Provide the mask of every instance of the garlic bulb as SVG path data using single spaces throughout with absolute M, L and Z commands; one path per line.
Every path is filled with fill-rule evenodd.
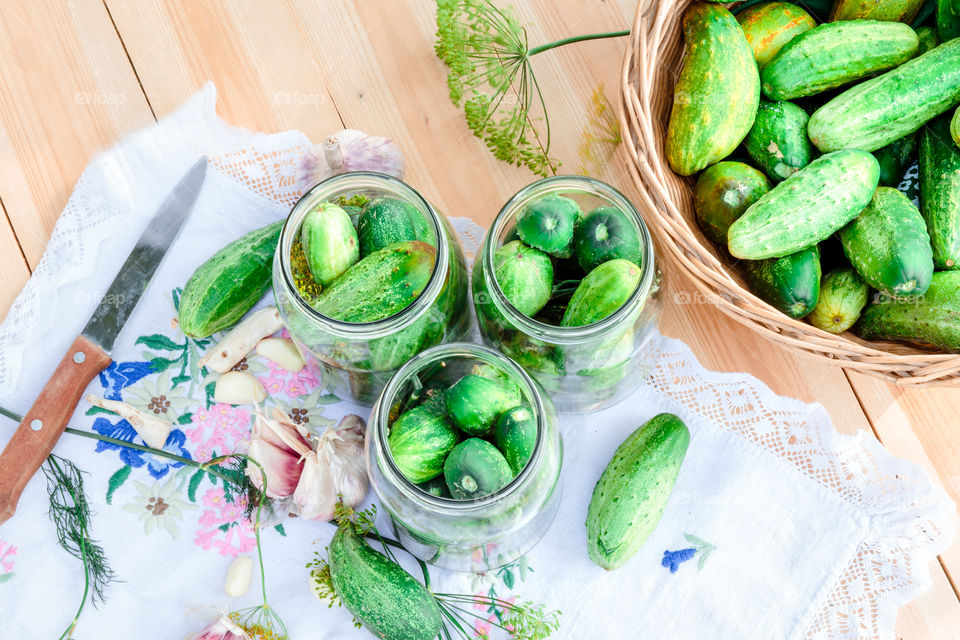
M 266 495 L 270 498 L 281 498 L 291 496 L 297 487 L 303 468 L 303 458 L 313 451 L 299 432 L 276 419 L 269 419 L 258 413 L 255 421 L 247 455 L 261 465 L 267 478 Z M 262 490 L 263 484 L 261 471 L 256 465 L 248 463 L 246 467 L 246 473 L 256 487 Z
M 336 504 L 341 499 L 352 508 L 358 506 L 367 495 L 368 481 L 363 455 L 365 425 L 361 417 L 351 414 L 342 419 L 336 427 L 329 428 L 318 440 L 315 452 L 304 459 L 304 469 L 293 496 L 293 501 L 303 518 L 314 520 L 329 520 L 333 518 Z
M 405 170 L 403 155 L 398 145 L 388 138 L 369 135 L 359 130 L 347 129 L 327 137 L 324 141 L 313 146 L 303 157 L 297 171 L 296 185 L 304 192 L 320 182 L 332 176 L 354 171 L 370 171 L 383 173 L 399 178 L 403 177 Z
M 187 637 L 190 640 L 251 640 L 251 636 L 247 633 L 238 625 L 225 616 L 222 616 L 198 633 Z
M 153 414 L 142 411 L 125 402 L 110 400 L 91 394 L 85 398 L 88 403 L 99 408 L 118 414 L 129 423 L 148 446 L 157 449 L 163 448 L 172 429 L 172 423 Z

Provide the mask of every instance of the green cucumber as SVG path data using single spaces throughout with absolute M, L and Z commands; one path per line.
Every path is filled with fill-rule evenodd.
M 426 493 L 435 497 L 446 498 L 452 498 L 447 487 L 442 474 L 437 477 L 429 481 L 417 485 L 419 489 Z
M 624 212 L 615 207 L 603 206 L 591 211 L 575 229 L 574 236 L 574 249 L 578 262 L 584 271 L 588 272 L 604 262 L 617 258 L 627 259 L 637 265 L 641 264 L 640 238 L 635 225 Z
M 839 268 L 825 275 L 822 280 L 819 299 L 808 319 L 813 326 L 834 334 L 839 334 L 849 329 L 858 319 L 869 298 L 869 286 L 853 268 Z
M 388 440 L 391 455 L 397 467 L 404 476 L 413 483 L 425 482 L 442 474 L 445 457 L 459 441 L 459 436 L 444 416 L 419 405 L 405 412 L 391 425 Z
M 465 500 L 480 498 L 495 492 L 509 484 L 513 477 L 511 469 L 503 455 L 493 444 L 479 438 L 468 438 L 459 444 L 450 452 L 445 461 L 443 474 L 450 494 L 454 499 Z
M 515 240 L 496 250 L 494 256 L 494 275 L 498 285 L 511 305 L 525 315 L 532 317 L 549 301 L 552 289 L 553 277 L 553 265 L 548 255 L 517 240 Z
M 821 272 L 819 250 L 817 244 L 796 253 L 781 257 L 757 261 L 746 261 L 745 268 L 748 284 L 753 293 L 787 315 L 793 318 L 802 318 L 811 312 L 819 299 Z
M 365 205 L 359 217 L 357 226 L 360 255 L 365 257 L 395 243 L 415 240 L 427 243 L 436 248 L 437 244 L 433 229 L 422 213 L 412 204 L 393 197 L 382 197 L 370 201 Z
M 351 267 L 317 297 L 312 306 L 321 314 L 342 322 L 355 323 L 369 323 L 389 317 L 404 309 L 420 295 L 429 281 L 434 267 L 436 250 L 428 244 L 416 241 L 393 244 L 367 256 Z
M 339 599 L 355 619 L 377 637 L 392 640 L 434 640 L 442 631 L 442 614 L 436 599 L 425 587 L 399 565 L 372 548 L 363 538 L 351 522 L 339 526 L 328 548 L 328 560 L 332 586 Z
M 787 100 L 812 95 L 832 88 L 839 87 L 897 66 L 915 56 L 920 46 L 916 32 L 907 24 L 869 20 L 855 21 L 823 24 L 798 36 L 785 45 L 761 72 L 761 86 L 764 95 L 771 100 Z
M 178 311 L 178 326 L 184 334 L 194 339 L 202 339 L 236 324 L 264 295 L 271 288 L 273 259 L 285 220 L 280 220 L 246 234 L 221 249 L 198 267 L 184 286 L 180 297 Z
M 960 150 L 953 142 L 949 131 L 951 115 L 945 114 L 922 128 L 920 148 L 920 165 L 921 211 L 926 222 L 932 245 L 934 262 L 937 269 L 960 269 Z
M 859 149 L 874 151 L 916 130 L 927 121 L 955 106 L 960 102 L 960 39 L 954 39 L 879 76 L 860 83 L 842 93 L 821 107 L 812 115 L 808 124 L 808 134 L 812 142 L 824 153 L 840 149 Z
M 752 160 L 775 182 L 780 182 L 808 164 L 812 158 L 812 148 L 806 133 L 806 128 L 809 117 L 803 109 L 789 102 L 773 102 L 761 101 L 754 124 L 743 143 Z
M 532 410 L 524 406 L 516 406 L 504 412 L 497 421 L 494 428 L 493 441 L 506 460 L 515 476 L 525 467 L 533 452 L 537 440 L 538 428 L 538 422 Z
M 903 137 L 873 152 L 880 166 L 880 175 L 879 184 L 884 186 L 895 187 L 899 185 L 906 170 L 912 162 L 918 147 L 918 134 L 914 132 Z
M 878 187 L 871 201 L 858 217 L 841 229 L 839 234 L 846 255 L 852 265 L 870 286 L 891 297 L 923 294 L 929 285 L 934 268 L 930 239 L 923 217 L 906 195 L 891 187 Z
M 356 232 L 348 214 L 335 204 L 323 202 L 309 212 L 302 223 L 300 234 L 307 263 L 313 277 L 322 287 L 327 287 L 359 259 L 359 246 Z
M 938 0 L 937 4 L 936 21 L 937 35 L 940 42 L 943 42 L 960 37 L 960 0 Z
M 550 195 L 528 204 L 517 217 L 516 229 L 521 240 L 529 246 L 558 257 L 569 258 L 573 253 L 573 237 L 575 226 L 582 220 L 582 211 L 576 202 L 564 196 Z
M 487 379 L 496 382 L 507 395 L 507 406 L 513 407 L 522 404 L 524 400 L 523 393 L 519 385 L 510 378 L 503 370 L 496 366 L 484 363 L 475 365 L 471 368 L 470 373 Z
M 870 201 L 879 179 L 879 166 L 872 154 L 857 150 L 845 150 L 827 154 L 815 160 L 759 198 L 743 215 L 732 224 L 728 232 L 728 249 L 734 257 L 753 260 L 785 256 L 822 241 L 856 217 Z
M 680 175 L 691 175 L 728 156 L 741 142 L 752 126 L 759 100 L 759 74 L 752 50 L 735 18 L 726 8 L 694 2 L 683 15 L 683 29 L 687 50 L 675 88 L 666 138 L 666 157 L 671 168 Z
M 916 29 L 919 43 L 918 55 L 921 55 L 935 48 L 939 43 L 934 29 L 929 26 L 921 26 Z
M 595 486 L 588 509 L 586 521 L 588 556 L 594 563 L 607 570 L 615 569 L 626 563 L 646 541 L 659 522 L 674 485 L 689 444 L 690 434 L 682 420 L 675 415 L 664 413 L 656 416 L 633 432 L 618 448 Z
M 764 2 L 752 6 L 738 13 L 736 17 L 753 52 L 756 62 L 761 70 L 776 54 L 780 49 L 795 37 L 815 27 L 817 23 L 802 7 L 786 2 Z
M 830 16 L 830 22 L 845 21 L 872 20 L 911 23 L 923 5 L 924 0 L 835 0 Z
M 751 205 L 772 187 L 771 183 L 763 173 L 748 165 L 741 162 L 723 161 L 709 167 L 701 173 L 695 185 L 693 193 L 693 203 L 697 221 L 704 234 L 716 243 L 726 246 L 728 228 Z
M 960 271 L 934 272 L 930 286 L 923 296 L 911 297 L 895 300 L 880 300 L 868 306 L 853 329 L 864 339 L 879 339 L 900 340 L 925 345 L 931 345 L 955 353 L 960 352 Z
M 958 107 L 953 114 L 950 125 L 950 134 L 956 146 L 960 149 L 960 107 Z
M 487 434 L 501 414 L 512 406 L 514 396 L 498 382 L 475 374 L 467 374 L 447 390 L 445 395 L 448 416 L 454 425 L 469 435 L 480 436 Z
M 594 269 L 581 281 L 570 300 L 561 322 L 561 326 L 567 327 L 584 326 L 598 322 L 614 313 L 630 299 L 640 282 L 641 268 L 628 260 L 615 259 L 604 263 Z

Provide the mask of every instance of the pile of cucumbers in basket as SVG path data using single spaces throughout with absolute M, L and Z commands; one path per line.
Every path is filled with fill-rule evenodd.
M 702 231 L 742 267 L 751 292 L 792 318 L 805 318 L 816 327 L 835 334 L 851 329 L 862 338 L 899 340 L 960 353 L 960 36 L 960 0 L 823 0 L 799 3 L 787 2 L 693 3 L 683 15 L 685 54 L 674 94 L 665 147 L 667 162 L 677 174 L 696 177 L 693 208 Z M 919 172 L 919 191 L 909 178 Z

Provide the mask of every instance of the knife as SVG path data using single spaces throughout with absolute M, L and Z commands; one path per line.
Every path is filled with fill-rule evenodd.
M 51 451 L 62 434 L 87 385 L 113 361 L 109 354 L 118 335 L 146 289 L 152 277 L 195 204 L 206 174 L 207 160 L 201 157 L 190 169 L 166 198 L 137 242 L 81 333 L 73 342 L 30 409 L 22 420 L 0 456 L 0 525 L 14 514 L 21 492 Z

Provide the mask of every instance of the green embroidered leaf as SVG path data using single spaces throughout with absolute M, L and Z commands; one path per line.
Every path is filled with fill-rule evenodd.
M 515 580 L 513 572 L 509 569 L 506 569 L 503 573 L 503 580 L 508 589 L 514 589 Z
M 274 528 L 280 535 L 286 537 L 285 529 L 284 528 L 282 524 L 276 524 Z
M 187 425 L 192 423 L 192 412 L 182 413 L 178 418 L 176 422 L 180 425 Z
M 189 481 L 187 494 L 188 498 L 191 502 L 196 502 L 196 493 L 203 479 L 208 473 L 202 469 L 198 469 L 191 477 Z
M 231 527 L 235 523 L 225 523 L 216 528 L 224 532 L 227 532 Z
M 317 404 L 332 404 L 339 403 L 340 399 L 336 395 L 328 393 L 320 396 L 317 400 Z
M 8 581 L 14 577 L 15 573 L 14 572 L 10 572 L 8 573 L 0 574 L 0 584 L 2 584 Z
M 162 372 L 174 365 L 178 364 L 178 361 L 165 358 L 157 356 L 150 360 L 152 366 L 154 370 L 158 372 Z
M 187 382 L 191 379 L 189 375 L 181 374 L 176 376 L 171 379 L 172 387 L 176 387 L 180 383 Z
M 118 470 L 109 478 L 108 485 L 108 490 L 106 494 L 105 500 L 107 504 L 112 504 L 112 497 L 115 492 L 130 476 L 132 469 L 128 464 Z
M 175 351 L 183 351 L 184 345 L 178 344 L 166 336 L 159 334 L 139 337 L 134 344 L 142 344 L 154 350 Z
M 117 415 L 113 412 L 96 406 L 90 406 L 85 413 L 86 416 L 90 416 L 100 414 Z
M 214 380 L 205 386 L 205 398 L 206 408 L 208 409 L 215 404 L 214 398 L 214 394 L 216 383 Z
M 178 287 L 172 290 L 172 299 L 174 308 L 177 312 L 179 311 L 180 297 L 182 292 L 182 288 Z

